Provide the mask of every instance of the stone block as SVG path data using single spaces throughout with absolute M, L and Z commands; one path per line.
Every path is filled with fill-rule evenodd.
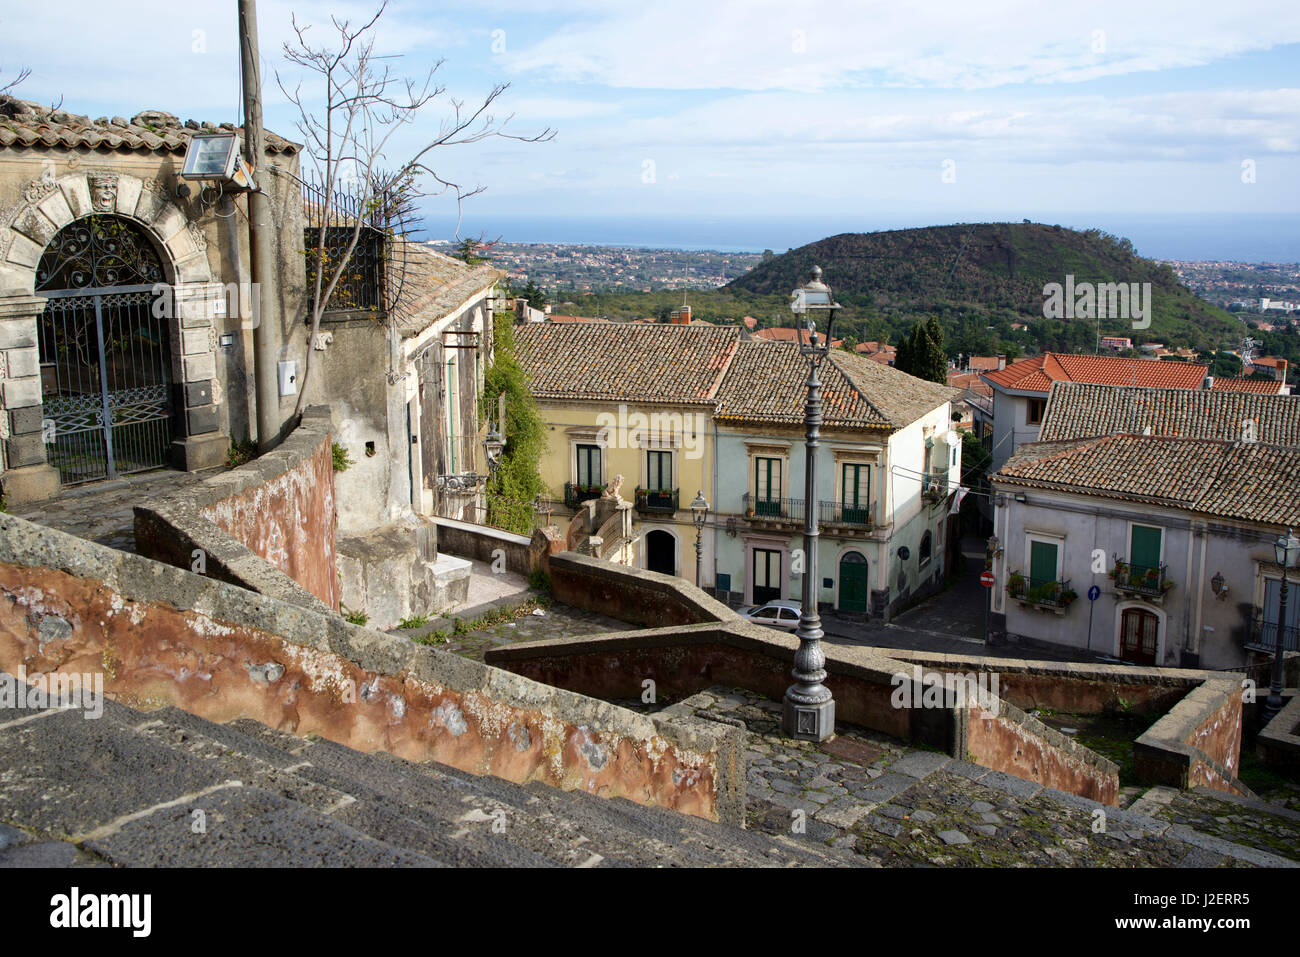
M 9 411 L 9 431 L 11 435 L 21 435 L 41 432 L 43 418 L 41 405 L 13 409 Z
M 216 406 L 208 405 L 185 410 L 186 426 L 186 434 L 193 436 L 202 435 L 218 431 L 220 424 L 218 412 Z
M 163 213 L 167 205 L 163 198 L 148 190 L 140 190 L 134 214 L 136 218 L 151 226 Z M 119 185 L 119 204 L 122 198 L 121 189 Z
M 211 353 L 200 355 L 183 357 L 184 382 L 198 382 L 216 378 L 215 358 Z
M 49 244 L 58 231 L 57 227 L 36 209 L 29 207 L 14 223 L 12 227 L 14 231 L 26 237 L 43 248 Z
M 186 220 L 183 214 L 174 205 L 168 204 L 163 207 L 153 224 L 155 231 L 170 248 L 170 241 L 180 233 L 185 230 Z M 189 251 L 194 251 L 192 240 L 189 245 Z M 175 258 L 184 258 L 179 256 Z
M 33 349 L 6 350 L 5 378 L 17 378 L 34 377 L 39 375 L 38 351 Z
M 60 481 L 58 471 L 47 464 L 18 468 L 12 468 L 0 473 L 0 494 L 3 494 L 9 507 L 18 506 L 45 501 L 57 497 L 60 491 Z
M 35 350 L 38 344 L 37 331 L 37 320 L 34 316 L 30 318 L 16 318 L 0 319 L 0 350 L 29 349 Z
M 16 232 L 13 236 L 7 259 L 9 263 L 34 269 L 38 264 L 45 245 L 34 242 L 26 236 Z
M 183 355 L 189 356 L 211 352 L 211 338 L 209 328 L 197 327 L 195 328 L 182 328 L 179 338 Z
M 84 175 L 74 175 L 60 180 L 59 185 L 70 211 L 75 219 L 92 213 L 92 205 L 87 182 Z
M 199 471 L 220 466 L 226 461 L 229 444 L 228 437 L 222 433 L 212 433 L 173 441 L 170 450 L 170 458 L 174 468 L 184 471 Z
M 45 464 L 46 460 L 45 449 L 41 434 L 38 432 L 15 436 L 11 436 L 5 440 L 6 458 L 9 467 L 14 468 Z
M 72 221 L 74 217 L 66 199 L 62 191 L 56 190 L 38 204 L 38 208 L 52 223 L 56 229 L 60 229 Z
M 143 192 L 141 180 L 132 176 L 122 175 L 117 179 L 116 204 L 117 211 L 126 215 L 134 215 L 139 205 L 139 201 Z
M 176 270 L 178 279 L 182 282 L 189 283 L 203 283 L 211 280 L 211 271 L 206 252 L 198 251 L 187 259 L 176 262 Z
M 9 378 L 0 382 L 0 406 L 6 409 L 15 409 L 33 406 L 40 406 L 41 400 L 40 377 L 26 377 L 24 378 Z
M 183 388 L 183 404 L 186 408 L 190 408 L 212 404 L 212 383 L 209 379 L 197 382 L 186 383 Z

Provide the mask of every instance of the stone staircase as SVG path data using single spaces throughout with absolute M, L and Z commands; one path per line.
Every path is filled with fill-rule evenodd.
M 862 862 L 855 854 L 801 838 L 748 831 L 618 799 L 610 800 L 538 784 L 520 785 L 435 764 L 414 764 L 384 753 L 362 753 L 321 739 L 297 737 L 248 720 L 217 724 L 171 707 L 145 714 L 107 700 L 102 718 L 88 721 L 79 710 L 0 712 L 0 866 L 526 866 L 537 867 L 684 866 L 853 866 Z

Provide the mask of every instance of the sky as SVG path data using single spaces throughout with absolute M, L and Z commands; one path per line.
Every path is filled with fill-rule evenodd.
M 492 112 L 516 136 L 554 129 L 549 143 L 496 139 L 434 151 L 431 163 L 446 180 L 484 189 L 461 209 L 460 235 L 497 234 L 507 241 L 562 240 L 782 249 L 836 232 L 962 222 L 1027 219 L 1101 228 L 1134 238 L 1141 253 L 1172 258 L 1300 259 L 1300 3 L 1239 0 L 1230 4 L 1163 0 L 860 2 L 478 0 L 474 3 L 392 0 L 374 29 L 375 51 L 398 76 L 422 77 L 441 60 L 434 79 L 445 91 L 387 143 L 388 165 L 398 165 L 435 135 L 455 100 L 475 106 L 496 83 L 510 84 Z M 52 3 L 9 5 L 0 13 L 0 77 L 26 65 L 34 71 L 19 94 L 94 116 L 130 115 L 146 107 L 217 122 L 240 119 L 234 0 L 192 8 L 159 0 L 125 1 L 113 18 L 85 0 Z M 321 91 L 282 57 L 295 17 L 317 44 L 330 41 L 330 16 L 365 22 L 378 4 L 348 0 L 261 0 L 258 12 L 267 127 L 298 141 L 297 115 L 275 79 L 319 105 Z M 447 238 L 458 230 L 456 203 L 445 196 L 428 200 L 430 238 Z

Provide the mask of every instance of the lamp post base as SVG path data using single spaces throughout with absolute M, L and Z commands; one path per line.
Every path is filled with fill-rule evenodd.
M 787 694 L 783 702 L 782 730 L 785 735 L 798 740 L 817 741 L 824 741 L 834 736 L 835 722 L 835 703 L 833 698 L 821 703 L 807 704 L 795 701 Z

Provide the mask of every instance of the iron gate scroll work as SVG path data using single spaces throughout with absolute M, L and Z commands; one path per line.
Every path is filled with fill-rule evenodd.
M 166 466 L 172 431 L 169 317 L 155 315 L 155 284 L 166 282 L 162 262 L 146 234 L 131 222 L 108 215 L 92 215 L 62 228 L 43 255 L 37 269 L 36 291 L 49 298 L 38 328 L 47 460 L 59 470 L 62 484 L 77 484 Z

